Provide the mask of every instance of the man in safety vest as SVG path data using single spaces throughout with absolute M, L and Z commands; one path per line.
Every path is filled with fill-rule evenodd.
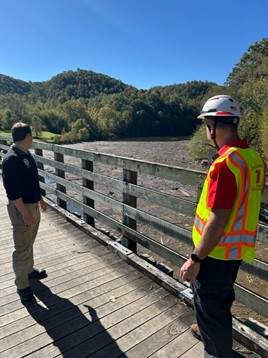
M 237 131 L 238 124 L 241 116 L 239 104 L 230 95 L 218 95 L 209 99 L 205 104 L 198 118 L 202 119 L 206 126 L 207 138 L 217 147 L 219 156 L 212 164 L 208 172 L 198 204 L 196 212 L 192 235 L 194 244 L 194 249 L 190 259 L 181 267 L 180 274 L 182 279 L 192 283 L 197 324 L 192 326 L 193 333 L 201 335 L 205 351 L 205 357 L 231 358 L 233 356 L 232 349 L 232 318 L 230 309 L 235 297 L 234 290 L 234 284 L 240 264 L 244 260 L 251 262 L 254 260 L 256 232 L 261 200 L 261 195 L 265 180 L 265 164 L 261 157 L 249 146 L 245 140 L 241 140 Z

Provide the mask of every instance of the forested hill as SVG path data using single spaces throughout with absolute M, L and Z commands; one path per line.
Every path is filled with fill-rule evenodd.
M 232 68 L 224 86 L 205 81 L 193 81 L 182 84 L 154 87 L 148 90 L 141 90 L 106 75 L 80 69 L 76 71 L 67 71 L 56 75 L 46 82 L 27 82 L 15 79 L 4 75 L 0 75 L 0 130 L 9 130 L 15 122 L 20 121 L 30 122 L 37 133 L 43 130 L 55 133 L 54 141 L 72 142 L 78 140 L 88 140 L 133 137 L 179 136 L 188 136 L 194 133 L 198 123 L 197 116 L 205 101 L 210 97 L 216 94 L 231 94 L 241 103 L 244 115 L 240 125 L 241 134 L 268 156 L 268 37 L 250 46 L 246 53 L 242 55 L 241 60 Z M 206 142 L 197 139 L 197 143 Z
M 30 92 L 31 90 L 31 83 L 26 82 L 21 80 L 15 79 L 11 77 L 0 74 L 0 95 L 11 94 L 16 94 L 23 95 Z
M 95 73 L 96 72 L 78 69 L 77 71 L 66 71 L 51 78 L 50 80 L 42 82 L 28 82 L 12 78 L 4 75 L 0 75 L 0 95 L 10 94 L 27 95 L 30 97 L 36 96 L 37 100 L 39 96 L 44 99 L 51 99 L 60 98 L 65 101 L 72 99 L 85 98 L 93 97 L 101 93 L 110 94 L 121 92 L 127 87 L 124 83 L 106 75 Z
M 76 140 L 87 140 L 131 137 L 162 136 L 188 136 L 192 134 L 196 126 L 196 117 L 201 105 L 201 101 L 211 88 L 218 86 L 213 83 L 197 81 L 163 87 L 155 87 L 148 90 L 140 90 L 111 77 L 91 71 L 78 69 L 77 71 L 67 71 L 57 75 L 45 82 L 27 82 L 15 79 L 4 75 L 0 75 L 0 129 L 7 130 L 17 121 L 30 121 L 37 131 L 46 130 L 56 134 L 55 141 L 72 142 Z

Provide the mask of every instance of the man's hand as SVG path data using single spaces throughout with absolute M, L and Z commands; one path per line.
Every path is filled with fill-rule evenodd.
M 25 225 L 25 226 L 30 227 L 35 221 L 35 220 L 31 214 L 29 212 L 27 208 L 24 203 L 23 204 L 22 198 L 15 199 L 17 200 L 12 201 L 15 206 L 19 211 L 22 217 L 23 221 Z
M 196 278 L 200 270 L 200 263 L 197 263 L 192 260 L 193 259 L 188 259 L 183 265 L 180 270 L 180 277 L 181 277 L 183 281 L 185 281 L 193 283 L 196 281 Z
M 30 227 L 35 221 L 35 220 L 31 214 L 29 212 L 25 211 L 22 215 L 22 220 L 23 218 L 24 224 L 28 227 Z
M 39 203 L 40 207 L 40 211 L 42 212 L 46 212 L 47 208 L 47 205 L 45 201 L 41 198 L 41 199 Z

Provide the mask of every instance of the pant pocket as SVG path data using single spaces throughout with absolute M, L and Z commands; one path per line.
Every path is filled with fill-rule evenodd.
M 25 231 L 27 228 L 23 220 L 22 216 L 19 211 L 15 206 L 14 204 L 9 202 L 7 205 L 7 209 L 10 219 L 13 228 L 16 228 L 16 230 Z

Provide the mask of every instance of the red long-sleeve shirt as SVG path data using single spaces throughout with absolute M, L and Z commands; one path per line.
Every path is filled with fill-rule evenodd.
M 225 160 L 221 162 L 216 164 L 214 170 L 211 172 L 210 177 L 211 178 L 209 187 L 208 192 L 208 207 L 216 209 L 232 209 L 236 197 L 237 189 L 236 180 L 234 174 L 230 170 L 227 165 Z M 218 152 L 219 156 L 223 155 L 230 147 L 248 148 L 247 140 L 238 140 L 229 143 L 221 148 Z

